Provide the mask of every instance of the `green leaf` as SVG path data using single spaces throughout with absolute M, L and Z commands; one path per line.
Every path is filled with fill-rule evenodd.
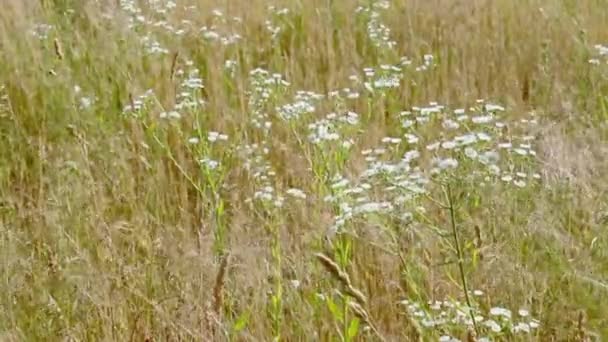
M 347 341 L 351 341 L 352 340 L 357 336 L 360 324 L 360 320 L 359 319 L 355 317 L 350 321 L 349 326 L 347 332 Z
M 335 319 L 342 323 L 343 320 L 343 316 L 342 311 L 331 298 L 327 297 L 326 301 L 329 309 Z
M 236 320 L 234 323 L 233 328 L 234 332 L 238 333 L 239 332 L 243 330 L 247 326 L 250 315 L 249 311 L 245 312 L 243 312 Z

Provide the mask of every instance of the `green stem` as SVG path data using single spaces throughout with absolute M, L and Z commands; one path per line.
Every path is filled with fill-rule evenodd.
M 476 322 L 474 313 L 469 294 L 464 267 L 463 254 L 460 242 L 458 231 L 456 225 L 455 212 L 452 193 L 450 184 L 448 182 L 446 187 L 447 193 L 448 209 L 450 213 L 451 226 L 452 232 L 456 247 L 458 260 L 458 264 L 461 281 L 463 288 L 465 298 L 469 311 L 476 334 L 479 336 L 480 332 Z

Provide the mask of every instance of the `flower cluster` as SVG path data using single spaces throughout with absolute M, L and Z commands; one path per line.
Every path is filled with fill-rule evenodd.
M 72 89 L 74 89 L 74 93 L 77 98 L 77 106 L 79 110 L 88 110 L 98 101 L 97 97 L 84 95 L 81 87 L 77 85 Z
M 123 109 L 123 114 L 129 114 L 135 116 L 139 116 L 140 112 L 148 106 L 154 101 L 155 97 L 154 91 L 151 89 L 149 89 L 142 94 L 134 98 L 130 98 L 130 103 L 126 105 Z
M 267 110 L 268 104 L 272 102 L 274 96 L 285 91 L 290 84 L 283 79 L 282 75 L 276 73 L 272 73 L 260 68 L 250 71 L 250 84 L 248 94 L 248 101 L 250 113 L 250 124 L 252 128 L 261 132 L 261 141 L 253 142 L 240 147 L 241 156 L 244 162 L 244 166 L 253 180 L 255 191 L 253 197 L 249 199 L 250 201 L 257 200 L 274 207 L 279 208 L 283 206 L 284 196 L 276 191 L 274 186 L 276 173 L 272 164 L 268 159 L 268 155 L 270 152 L 270 145 L 266 139 L 270 133 L 272 122 Z
M 271 19 L 266 20 L 264 23 L 267 30 L 270 34 L 272 40 L 276 40 L 279 36 L 280 33 L 284 30 L 283 25 L 283 18 L 290 13 L 289 9 L 285 8 L 277 8 L 276 6 L 270 5 L 268 9 Z
M 340 131 L 347 126 L 356 126 L 359 122 L 359 117 L 357 113 L 349 111 L 340 115 L 336 113 L 330 113 L 323 118 L 308 125 L 309 134 L 308 138 L 310 142 L 316 145 L 323 143 L 323 142 L 336 141 L 340 140 L 341 136 Z M 341 144 L 342 146 L 347 148 L 352 145 L 352 140 L 343 140 Z
M 608 46 L 600 44 L 595 44 L 594 48 L 596 52 L 596 57 L 589 59 L 589 63 L 591 64 L 598 65 L 602 63 L 602 62 L 607 63 L 608 63 Z
M 284 80 L 281 74 L 276 73 L 272 74 L 266 70 L 260 68 L 256 68 L 250 72 L 250 89 L 248 93 L 249 100 L 248 100 L 252 118 L 251 122 L 254 128 L 262 129 L 265 133 L 268 133 L 272 125 L 268 114 L 266 111 L 266 104 L 270 102 L 272 96 L 282 91 L 291 84 Z
M 50 33 L 54 28 L 53 26 L 48 24 L 43 23 L 39 23 L 34 25 L 30 31 L 30 34 L 40 40 L 46 40 L 48 37 Z
M 412 318 L 424 329 L 447 332 L 473 328 L 473 317 L 483 336 L 478 336 L 478 341 L 490 341 L 495 338 L 512 336 L 518 334 L 532 334 L 540 325 L 540 321 L 531 317 L 528 309 L 519 309 L 515 315 L 511 310 L 501 307 L 491 307 L 487 312 L 478 307 L 473 308 L 472 316 L 468 306 L 458 301 L 430 301 L 425 304 L 406 300 L 401 303 Z M 439 341 L 460 341 L 449 335 L 442 335 Z M 484 295 L 482 291 L 474 291 L 476 297 Z
M 534 136 L 525 133 L 525 128 L 538 124 L 532 112 L 529 118 L 525 118 L 518 122 L 514 120 L 506 121 L 501 115 L 506 112 L 504 107 L 479 100 L 476 105 L 467 110 L 463 109 L 448 110 L 443 106 L 433 103 L 426 107 L 415 107 L 410 111 L 400 112 L 401 124 L 410 143 L 417 143 L 422 140 L 418 136 L 425 131 L 425 127 L 429 126 L 436 127 L 439 122 L 442 130 L 441 136 L 434 135 L 425 137 L 424 146 L 418 151 L 431 155 L 433 167 L 430 171 L 434 174 L 439 174 L 446 170 L 455 169 L 461 163 L 469 164 L 468 169 L 485 170 L 483 181 L 488 182 L 492 177 L 501 179 L 518 187 L 524 187 L 527 183 L 526 179 L 536 179 L 541 178 L 539 174 L 530 169 L 530 159 L 536 157 L 536 152 L 533 147 Z M 470 166 L 475 163 L 475 167 Z
M 314 112 L 316 108 L 315 106 L 316 102 L 324 98 L 324 96 L 310 91 L 297 91 L 293 103 L 289 103 L 282 106 L 276 108 L 278 115 L 284 120 L 292 120 L 300 118 L 302 115 L 312 113 Z
M 396 42 L 390 38 L 391 31 L 381 20 L 381 16 L 380 11 L 390 9 L 390 3 L 385 0 L 371 2 L 371 6 L 359 6 L 355 11 L 361 15 L 365 15 L 367 33 L 368 37 L 374 46 L 378 48 L 382 48 L 390 50 L 396 46 Z
M 239 25 L 243 20 L 239 17 L 228 17 L 221 11 L 216 9 L 212 11 L 212 21 L 211 26 L 203 26 L 199 31 L 201 36 L 205 41 L 212 42 L 217 42 L 224 46 L 237 44 L 243 37 L 237 32 L 235 32 L 234 27 Z

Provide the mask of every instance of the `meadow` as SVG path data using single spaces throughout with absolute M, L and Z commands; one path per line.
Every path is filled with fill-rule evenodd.
M 600 341 L 608 337 L 608 48 L 608 8 L 604 0 L 246 0 L 2 0 L 0 19 L 0 341 Z

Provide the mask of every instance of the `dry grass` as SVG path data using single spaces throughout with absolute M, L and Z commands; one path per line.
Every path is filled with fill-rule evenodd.
M 134 1 L 138 14 L 129 13 L 128 1 L 4 0 L 0 22 L 0 340 L 316 340 L 435 340 L 447 335 L 470 341 L 486 336 L 494 340 L 601 340 L 608 337 L 608 216 L 606 162 L 608 66 L 601 57 L 599 66 L 588 62 L 599 55 L 593 45 L 608 42 L 607 15 L 603 1 L 472 0 L 393 1 L 387 10 L 368 1 L 213 1 L 177 0 L 175 9 L 165 1 Z M 504 106 L 502 129 L 486 128 L 499 139 L 530 137 L 537 156 L 500 158 L 500 169 L 541 175 L 520 188 L 499 178 L 475 178 L 483 167 L 458 152 L 430 152 L 424 146 L 454 137 L 442 122 L 455 108 L 483 107 L 477 99 Z M 400 175 L 366 176 L 373 153 L 387 166 L 418 146 L 422 155 L 403 174 L 409 175 L 417 165 L 429 181 L 425 196 L 391 190 Z M 432 327 L 422 316 L 465 303 L 451 227 L 453 218 L 462 247 L 464 276 L 473 291 L 474 311 L 485 317 L 474 327 L 463 322 Z M 348 77 L 364 78 L 364 69 L 399 64 L 403 55 L 413 62 L 396 73 L 403 76 L 396 87 L 372 89 Z M 354 126 L 332 121 L 340 140 L 316 144 L 309 139 L 309 124 L 319 124 L 331 111 L 341 115 L 351 110 L 359 115 Z M 293 102 L 298 89 L 325 95 L 323 99 L 307 100 L 315 109 L 287 121 L 277 109 Z M 434 102 L 447 106 L 428 122 L 404 129 L 402 112 Z M 377 22 L 388 28 L 395 46 L 379 45 L 367 28 Z M 431 177 L 434 156 L 454 156 L 459 166 Z M 517 316 L 518 308 L 525 308 L 540 326 L 526 334 L 512 330 L 516 323 L 531 319 Z M 445 209 L 445 183 L 454 189 L 455 216 Z M 329 92 L 347 87 L 359 94 L 358 98 L 328 97 Z M 205 104 L 174 109 L 184 94 Z M 144 38 L 157 41 L 165 53 L 147 53 Z M 512 309 L 512 321 L 500 320 L 495 308 Z M 365 201 L 344 190 L 361 184 Z M 275 72 L 289 84 L 263 84 Z M 415 71 L 427 55 L 434 56 L 427 70 Z M 402 138 L 394 146 L 381 141 L 386 137 Z M 349 179 L 351 185 L 340 187 L 336 175 Z M 421 142 L 406 141 L 405 133 L 415 133 Z M 241 38 L 223 45 L 219 37 L 232 38 L 235 33 Z M 355 212 L 352 218 L 344 217 L 346 202 Z M 489 320 L 501 323 L 501 331 L 492 331 Z M 533 112 L 537 125 L 524 125 Z M 353 144 L 348 150 L 339 144 L 351 138 Z M 228 137 L 210 137 L 208 132 L 220 132 Z M 397 195 L 412 197 L 399 204 Z M 280 28 L 274 37 L 268 26 Z M 383 146 L 387 152 L 367 152 Z M 195 67 L 200 75 L 187 75 Z

